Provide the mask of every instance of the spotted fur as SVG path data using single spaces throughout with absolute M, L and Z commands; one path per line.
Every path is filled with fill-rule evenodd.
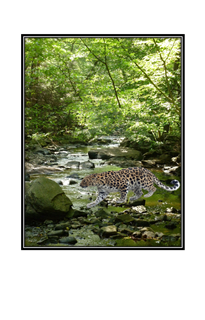
M 143 194 L 142 189 L 143 189 L 149 192 L 143 196 L 148 197 L 152 196 L 156 189 L 154 186 L 155 183 L 158 187 L 165 189 L 167 191 L 172 191 L 176 190 L 180 187 L 180 183 L 177 179 L 170 182 L 175 186 L 171 187 L 166 186 L 158 180 L 156 176 L 147 169 L 139 167 L 134 167 L 132 168 L 128 168 L 117 171 L 111 171 L 94 174 L 87 176 L 81 181 L 80 186 L 84 188 L 91 186 L 97 186 L 99 194 L 94 202 L 88 204 L 87 207 L 90 208 L 99 204 L 102 200 L 106 198 L 110 192 L 120 192 L 121 196 L 117 203 L 122 203 L 126 202 L 128 191 L 132 191 L 136 194 L 132 198 L 131 196 L 130 201 L 138 200 Z

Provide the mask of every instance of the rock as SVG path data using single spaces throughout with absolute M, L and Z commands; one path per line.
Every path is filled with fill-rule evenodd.
M 121 168 L 136 167 L 142 167 L 143 165 L 141 161 L 129 160 L 128 158 L 127 160 L 111 158 L 111 159 L 107 161 L 107 164 L 115 165 L 121 167 Z
M 137 246 L 137 244 L 134 240 L 130 239 L 118 239 L 120 240 L 116 240 L 116 246 L 119 247 L 130 247 Z
M 74 173 L 70 174 L 70 175 L 65 178 L 67 178 L 80 179 L 78 174 L 77 173 Z
M 169 207 L 171 208 L 166 208 L 165 212 L 168 213 L 177 213 L 178 212 L 177 209 L 173 208 L 175 207 Z
M 143 200 L 135 200 L 131 202 L 130 201 L 127 205 L 126 203 L 126 206 L 131 207 L 136 207 L 141 205 L 145 205 L 145 199 L 141 199 Z
M 168 219 L 167 215 L 165 213 L 164 215 L 156 216 L 155 217 L 155 221 L 159 222 L 162 221 L 167 221 Z
M 80 168 L 84 169 L 91 168 L 95 168 L 94 162 L 93 164 L 92 162 L 88 160 L 89 161 L 87 161 L 80 163 Z
M 43 221 L 47 219 L 59 219 L 65 217 L 69 211 L 72 204 L 71 200 L 67 197 L 59 185 L 55 182 L 49 179 L 44 177 L 40 177 L 33 181 L 25 197 L 25 203 L 26 207 L 25 214 L 26 220 L 39 220 Z
M 147 211 L 146 207 L 142 205 L 137 205 L 139 206 L 132 206 L 132 210 L 136 213 L 143 214 L 141 213 L 146 213 Z
M 72 224 L 71 225 L 72 230 L 73 229 L 77 229 L 83 226 L 81 224 L 80 222 L 76 222 Z
M 143 231 L 142 237 L 145 238 L 151 239 L 155 238 L 155 233 L 151 231 L 145 231 L 144 233 Z
M 112 216 L 106 212 L 102 209 L 98 209 L 95 213 L 96 217 L 99 217 L 103 219 L 109 218 Z
M 156 237 L 161 238 L 164 234 L 161 232 L 157 232 L 155 233 Z
M 27 162 L 25 164 L 25 169 L 27 173 L 38 173 L 43 174 L 50 173 L 58 171 L 62 171 L 63 170 L 57 167 L 51 166 L 53 167 L 47 166 L 39 166 L 35 167 L 31 164 Z
M 26 194 L 31 186 L 31 182 L 25 181 L 25 194 Z
M 181 162 L 181 155 L 179 154 L 178 156 L 174 157 L 171 158 L 172 162 L 176 163 L 178 166 Z
M 50 238 L 51 237 L 52 237 L 59 236 L 57 237 L 61 236 L 68 235 L 68 232 L 63 230 L 55 230 L 50 232 L 46 235 Z
M 167 163 L 167 164 L 171 163 L 171 158 L 169 153 L 164 153 L 160 155 L 158 161 L 159 159 L 160 163 Z
M 174 166 L 176 167 L 172 167 L 169 172 L 174 175 L 181 176 L 181 166 Z
M 80 164 L 80 162 L 76 161 L 70 161 L 66 163 L 66 167 L 69 168 L 79 168 Z
M 163 235 L 160 239 L 163 241 L 170 242 L 174 242 L 179 239 L 179 237 L 174 235 Z
M 142 232 L 140 231 L 136 231 L 132 233 L 132 236 L 136 238 L 141 238 Z
M 77 241 L 75 237 L 69 236 L 71 237 L 63 237 L 59 239 L 60 244 L 61 243 L 74 244 L 78 243 L 77 242 Z
M 97 150 L 92 150 L 88 151 L 89 160 L 90 159 L 98 159 L 98 155 L 99 151 Z
M 80 217 L 87 217 L 88 212 L 82 210 L 72 209 L 69 211 L 69 217 L 77 218 Z
M 140 228 L 141 233 L 142 232 L 149 231 L 154 232 L 154 230 L 150 227 L 142 227 L 144 228 Z
M 124 159 L 141 160 L 142 158 L 142 154 L 141 152 L 130 148 L 114 147 L 109 147 L 111 148 L 107 148 L 99 150 L 93 150 L 88 152 L 89 158 L 92 159 L 104 159 L 106 160 L 112 158 Z
M 36 147 L 34 151 L 34 153 L 40 153 L 44 155 L 49 155 L 52 153 L 48 150 L 40 147 Z
M 110 237 L 109 236 L 117 234 L 117 229 L 115 225 L 111 225 L 107 226 L 101 227 L 101 235 L 106 237 Z
M 70 222 L 64 222 L 66 223 L 62 223 L 56 224 L 55 229 L 56 230 L 68 230 L 69 226 L 70 226 Z
M 156 162 L 153 160 L 142 160 L 142 165 L 143 163 L 144 167 L 149 168 L 155 167 L 156 166 Z
M 69 184 L 72 185 L 76 184 L 79 183 L 74 180 L 70 180 Z
M 50 241 L 49 239 L 44 237 L 45 238 L 40 239 L 37 243 L 37 244 L 42 245 L 47 245 L 51 242 Z
M 44 223 L 46 225 L 53 224 L 53 220 L 45 220 Z
M 134 219 L 131 215 L 127 214 L 120 214 L 122 215 L 119 215 L 116 217 L 116 221 L 121 221 L 119 222 L 127 223 L 133 221 L 135 221 L 135 217 Z
M 146 160 L 150 160 L 148 159 L 152 160 L 154 158 L 158 158 L 158 156 L 162 154 L 162 150 L 158 149 L 158 150 L 149 151 L 143 154 L 143 159 Z
M 123 224 L 118 227 L 118 230 L 121 234 L 121 232 L 127 234 L 132 234 L 133 232 L 133 228 L 129 228 L 131 227 L 124 225 L 126 224 Z
M 27 172 L 25 175 L 25 181 L 30 181 L 30 176 Z
M 138 226 L 149 226 L 150 225 L 149 221 L 144 220 L 140 219 L 135 219 L 135 225 Z
M 163 169 L 164 173 L 169 174 L 171 174 L 179 176 L 181 175 L 181 168 L 180 166 L 177 166 L 173 167 L 164 167 Z
M 177 226 L 177 224 L 173 222 L 171 222 L 167 224 L 164 226 L 168 229 L 172 230 L 176 228 Z

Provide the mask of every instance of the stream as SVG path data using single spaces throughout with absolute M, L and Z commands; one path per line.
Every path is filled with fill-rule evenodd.
M 135 238 L 128 231 L 126 232 L 126 227 L 134 232 L 143 230 L 143 226 L 138 228 L 134 227 L 133 222 L 127 223 L 115 223 L 118 227 L 118 231 L 126 233 L 125 237 L 108 236 L 102 235 L 96 230 L 105 225 L 111 225 L 109 217 L 117 217 L 119 213 L 126 211 L 132 216 L 131 207 L 125 204 L 116 206 L 112 200 L 107 207 L 100 204 L 88 211 L 87 222 L 83 224 L 83 219 L 74 219 L 73 223 L 69 226 L 69 235 L 75 238 L 77 242 L 72 244 L 66 243 L 61 243 L 54 241 L 51 244 L 46 236 L 49 231 L 55 230 L 55 226 L 52 222 L 48 223 L 39 223 L 39 225 L 25 225 L 25 246 L 30 247 L 37 247 L 41 246 L 56 247 L 76 246 L 83 247 L 133 247 L 154 247 L 173 246 L 180 247 L 181 243 L 181 188 L 173 192 L 168 192 L 162 189 L 158 188 L 152 197 L 146 199 L 145 206 L 146 210 L 143 214 L 137 212 L 136 217 L 142 219 L 153 222 L 144 231 L 155 233 L 156 236 L 151 238 L 147 237 Z M 122 169 L 121 167 L 107 164 L 105 160 L 99 159 L 89 159 L 88 154 L 89 150 L 100 149 L 110 147 L 118 147 L 122 138 L 113 137 L 109 137 L 107 144 L 101 145 L 68 145 L 60 147 L 51 154 L 55 156 L 58 167 L 65 167 L 69 161 L 77 161 L 81 163 L 90 160 L 95 166 L 95 168 L 80 169 L 75 167 L 58 172 L 40 174 L 36 173 L 30 174 L 31 181 L 41 176 L 47 177 L 58 183 L 67 196 L 69 197 L 73 204 L 73 208 L 79 210 L 85 210 L 87 204 L 91 202 L 90 198 L 95 199 L 97 195 L 97 189 L 94 187 L 84 189 L 80 187 L 81 179 L 90 174 L 113 170 L 116 171 Z M 165 174 L 161 168 L 147 168 L 156 175 L 158 179 L 168 185 L 167 179 L 171 180 L 176 179 L 180 181 L 180 177 Z M 95 220 L 94 225 L 88 221 L 94 221 L 100 209 L 109 215 L 97 223 Z M 119 193 L 108 195 L 109 200 L 119 197 Z M 176 228 L 167 227 L 167 225 L 171 226 L 171 222 Z M 75 227 L 80 222 L 82 223 L 80 227 Z M 129 191 L 128 198 L 133 194 Z M 145 199 L 142 196 L 139 200 Z M 107 137 L 102 138 L 107 139 Z

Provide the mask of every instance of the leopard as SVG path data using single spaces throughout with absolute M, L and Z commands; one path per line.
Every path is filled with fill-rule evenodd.
M 93 207 L 97 205 L 102 201 L 112 192 L 120 192 L 120 198 L 115 203 L 126 203 L 127 197 L 129 191 L 133 191 L 135 195 L 129 198 L 131 202 L 140 198 L 143 194 L 142 189 L 149 192 L 143 195 L 146 198 L 152 196 L 157 189 L 154 187 L 154 183 L 159 187 L 167 191 L 173 191 L 177 190 L 180 186 L 179 180 L 172 180 L 171 183 L 174 186 L 170 187 L 165 185 L 149 170 L 145 168 L 141 167 L 130 167 L 116 171 L 110 171 L 99 173 L 94 173 L 84 177 L 80 184 L 81 188 L 86 188 L 90 186 L 95 186 L 98 190 L 98 195 L 95 201 L 87 204 L 87 208 Z

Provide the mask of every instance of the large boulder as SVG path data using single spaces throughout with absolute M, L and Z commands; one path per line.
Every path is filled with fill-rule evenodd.
M 116 159 L 124 159 L 141 160 L 142 158 L 142 154 L 141 152 L 134 149 L 129 148 L 115 147 L 110 147 L 108 148 L 107 148 L 99 150 L 92 150 L 88 152 L 89 158 L 92 159 L 103 159 L 105 160 L 113 158 Z
M 49 179 L 44 177 L 40 177 L 33 181 L 29 187 L 25 195 L 25 215 L 26 221 L 33 220 L 59 219 L 64 218 L 68 213 L 72 204 L 71 200 L 67 197 L 59 185 L 55 182 Z

